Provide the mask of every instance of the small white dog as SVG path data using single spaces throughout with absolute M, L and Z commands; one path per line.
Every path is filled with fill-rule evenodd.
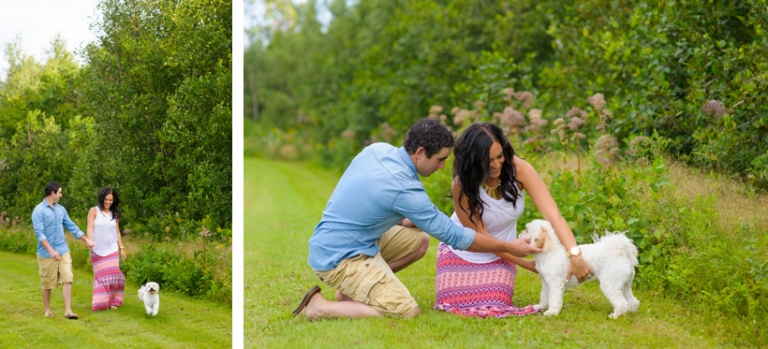
M 633 242 L 622 233 L 614 233 L 606 232 L 607 236 L 599 237 L 593 236 L 594 244 L 579 245 L 583 257 L 589 264 L 595 273 L 591 280 L 595 277 L 600 280 L 600 288 L 614 307 L 610 317 L 615 319 L 629 311 L 636 311 L 640 303 L 633 295 L 631 287 L 635 273 L 635 267 L 638 263 L 637 257 L 638 251 Z M 540 295 L 540 303 L 533 307 L 538 310 L 548 308 L 544 315 L 557 315 L 561 311 L 563 294 L 566 287 L 574 287 L 579 285 L 577 278 L 573 275 L 566 285 L 567 272 L 570 262 L 568 253 L 557 237 L 551 223 L 545 220 L 534 220 L 526 225 L 526 229 L 520 234 L 519 238 L 531 238 L 531 245 L 541 248 L 542 252 L 534 254 L 535 266 L 542 279 L 542 289 Z
M 138 291 L 138 298 L 144 302 L 144 306 L 147 314 L 148 315 L 156 316 L 158 312 L 160 304 L 159 294 L 159 284 L 152 282 L 148 282 L 144 285 L 142 285 Z

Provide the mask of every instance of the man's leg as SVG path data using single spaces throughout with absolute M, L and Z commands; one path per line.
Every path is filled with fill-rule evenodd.
M 65 310 L 65 314 L 72 314 L 71 303 L 72 287 L 72 283 L 66 283 L 62 285 L 62 293 L 64 301 Z
M 419 314 L 418 306 L 406 288 L 394 274 L 382 256 L 378 254 L 375 258 L 361 255 L 344 260 L 336 269 L 326 272 L 315 272 L 322 281 L 328 285 L 338 290 L 336 295 L 338 302 L 326 301 L 321 295 L 315 294 L 306 305 L 303 314 L 311 321 L 319 318 L 338 317 L 358 318 L 363 317 L 376 317 L 384 315 L 396 317 L 413 317 Z
M 380 250 L 382 256 L 394 273 L 398 272 L 419 260 L 425 255 L 429 245 L 429 235 L 417 228 L 395 225 L 382 235 L 378 243 Z M 336 301 L 348 301 L 352 299 L 339 290 L 335 295 Z
M 419 260 L 426 254 L 429 244 L 429 234 L 421 232 L 421 240 L 419 245 L 417 249 L 409 254 L 397 260 L 388 263 L 393 272 L 397 272 L 404 269 L 408 266 Z
M 46 316 L 50 316 L 48 315 L 53 313 L 51 313 L 50 305 L 51 293 L 51 289 L 48 289 L 42 288 L 42 298 L 44 306 L 45 314 Z
M 37 255 L 37 257 L 39 268 L 39 273 L 41 280 L 41 293 L 46 317 L 53 317 L 50 306 L 50 302 L 52 290 L 57 287 L 58 279 L 58 262 L 50 258 L 43 258 Z
M 366 304 L 354 301 L 345 296 L 347 301 L 332 302 L 325 299 L 321 293 L 316 293 L 307 305 L 304 314 L 310 322 L 320 318 L 342 317 L 347 318 L 381 317 L 383 315 L 372 307 Z M 402 317 L 406 318 L 412 318 L 420 314 L 420 309 L 417 307 Z
M 369 305 L 351 300 L 347 296 L 346 301 L 332 302 L 326 300 L 321 293 L 317 293 L 311 299 L 304 310 L 304 314 L 309 321 L 313 321 L 320 318 L 330 318 L 334 317 L 351 318 L 378 317 L 382 316 L 379 312 Z
M 61 260 L 59 263 L 59 281 L 62 285 L 62 293 L 64 301 L 66 315 L 74 315 L 71 308 L 71 298 L 72 294 L 73 274 L 71 262 L 71 256 L 69 252 L 68 252 L 61 256 Z
M 406 268 L 408 266 L 421 259 L 426 254 L 429 244 L 429 234 L 421 232 L 421 240 L 416 250 L 413 251 L 395 261 L 388 262 L 389 267 L 395 273 Z M 352 299 L 343 294 L 341 291 L 337 291 L 335 295 L 335 299 L 340 302 L 345 301 L 351 301 Z

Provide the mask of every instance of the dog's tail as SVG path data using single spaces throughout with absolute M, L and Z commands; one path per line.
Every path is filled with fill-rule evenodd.
M 145 287 L 143 284 L 138 290 L 138 298 L 143 301 L 144 297 L 143 296 L 146 291 L 145 292 Z
M 606 235 L 601 237 L 593 236 L 594 242 L 604 244 L 606 247 L 605 251 L 611 251 L 621 256 L 624 256 L 630 260 L 632 266 L 638 266 L 638 250 L 634 243 L 625 235 L 627 231 L 614 233 L 606 231 Z

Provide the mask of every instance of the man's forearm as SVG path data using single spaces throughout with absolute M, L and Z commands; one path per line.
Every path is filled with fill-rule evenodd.
M 497 239 L 485 234 L 476 233 L 474 240 L 467 250 L 471 252 L 489 252 L 493 253 L 500 252 L 509 252 L 503 245 L 503 241 Z
M 489 252 L 493 253 L 502 252 L 507 252 L 518 257 L 524 257 L 541 251 L 541 250 L 530 245 L 528 240 L 518 239 L 510 242 L 502 241 L 485 234 L 476 233 L 474 240 L 467 250 L 471 252 Z
M 41 245 L 50 253 L 51 251 L 55 251 L 49 243 L 47 239 L 45 240 L 40 241 Z

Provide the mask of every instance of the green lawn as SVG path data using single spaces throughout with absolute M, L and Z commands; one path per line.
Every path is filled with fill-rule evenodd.
M 311 322 L 290 315 L 310 286 L 320 284 L 325 297 L 332 300 L 334 291 L 322 285 L 307 264 L 307 242 L 338 179 L 339 175 L 304 163 L 288 163 L 246 158 L 244 164 L 245 173 L 244 256 L 244 342 L 248 348 L 336 348 L 359 347 L 382 348 L 394 347 L 417 348 L 490 348 L 529 347 L 620 348 L 647 347 L 711 348 L 735 346 L 717 323 L 707 322 L 699 314 L 687 310 L 683 302 L 666 299 L 657 294 L 636 291 L 635 295 L 642 302 L 638 312 L 616 320 L 606 317 L 613 310 L 599 289 L 598 283 L 592 282 L 566 292 L 563 310 L 558 317 L 545 317 L 538 314 L 525 317 L 500 319 L 484 319 L 466 318 L 433 310 L 436 240 L 432 240 L 428 253 L 422 260 L 397 274 L 415 297 L 422 311 L 420 316 L 406 320 L 383 318 L 354 320 L 334 319 Z M 520 306 L 536 303 L 540 289 L 539 276 L 521 269 L 518 275 L 515 303 Z
M 0 348 L 225 348 L 230 348 L 232 344 L 232 312 L 229 306 L 198 300 L 168 292 L 160 291 L 161 303 L 160 311 L 156 317 L 146 316 L 142 302 L 137 297 L 137 285 L 126 284 L 124 306 L 116 310 L 91 312 L 91 301 L 93 282 L 93 275 L 91 270 L 75 270 L 75 281 L 73 285 L 73 311 L 79 315 L 79 320 L 70 320 L 63 318 L 64 308 L 60 287 L 52 293 L 51 308 L 56 318 L 45 318 L 41 297 L 36 256 L 29 255 L 0 252 L 0 297 L 4 316 L 2 321 L 3 329 L 0 333 Z

